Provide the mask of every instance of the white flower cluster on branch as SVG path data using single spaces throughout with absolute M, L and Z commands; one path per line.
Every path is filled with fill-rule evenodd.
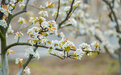
M 27 33 L 28 37 L 26 43 L 20 43 L 20 37 L 21 39 L 24 35 L 21 31 L 17 31 L 15 37 L 16 40 L 17 38 L 17 42 L 8 46 L 7 45 L 6 51 L 8 54 L 13 53 L 15 53 L 11 50 L 7 50 L 10 48 L 17 45 L 27 45 L 32 46 L 26 49 L 25 55 L 28 59 L 26 61 L 22 58 L 17 58 L 15 62 L 17 64 L 19 64 L 20 68 L 20 70 L 17 75 L 21 75 L 23 71 L 24 72 L 29 75 L 30 75 L 30 67 L 29 69 L 27 65 L 28 65 L 32 58 L 36 58 L 39 59 L 40 57 L 40 55 L 37 49 L 39 47 L 43 47 L 48 49 L 48 53 L 54 56 L 56 56 L 62 59 L 68 58 L 79 59 L 81 60 L 82 56 L 85 55 L 92 55 L 92 53 L 96 53 L 99 54 L 100 52 L 100 46 L 98 42 L 94 42 L 90 44 L 84 43 L 80 44 L 78 48 L 77 48 L 73 42 L 66 37 L 65 36 L 63 32 L 59 32 L 58 29 L 66 26 L 71 25 L 78 29 L 81 34 L 87 34 L 96 35 L 96 32 L 100 26 L 99 25 L 99 21 L 94 19 L 89 18 L 89 14 L 87 13 L 86 12 L 86 8 L 87 10 L 89 6 L 81 1 L 79 0 L 58 0 L 58 6 L 56 4 L 57 1 L 55 0 L 56 1 L 52 0 L 54 1 L 49 1 L 45 2 L 45 6 L 40 5 L 40 10 L 38 13 L 39 16 L 32 16 L 27 19 L 23 17 L 19 17 L 18 22 L 20 24 L 25 26 L 26 28 L 29 24 L 31 26 L 29 27 L 28 28 Z M 22 13 L 27 11 L 27 5 L 29 1 L 30 0 L 9 0 L 11 1 L 7 4 L 2 4 L 0 8 L 0 16 L 2 16 L 0 20 L 0 26 L 2 26 L 7 33 L 11 34 L 15 32 L 12 28 L 12 25 L 10 25 L 11 20 L 16 16 Z M 17 5 L 23 8 L 23 10 L 17 13 L 13 14 L 12 13 L 15 8 Z M 50 40 L 46 38 L 50 35 L 54 35 L 61 39 L 59 40 Z M 55 19 L 48 19 L 48 17 L 52 17 L 51 16 L 55 17 Z M 57 18 L 61 18 L 60 19 L 59 21 L 58 23 Z M 58 7 L 58 9 L 56 8 Z M 1 33 L 1 29 L 0 31 Z M 0 36 L 2 36 L 1 34 Z M 63 7 L 60 7 L 61 6 Z

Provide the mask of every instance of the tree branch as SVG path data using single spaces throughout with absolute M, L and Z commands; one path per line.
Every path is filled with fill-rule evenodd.
M 59 27 L 60 28 L 62 24 L 66 22 L 66 20 L 68 20 L 73 9 L 73 5 L 75 1 L 76 0 L 73 0 L 71 4 L 71 7 L 65 19 L 60 23 L 59 24 L 58 28 Z
M 14 43 L 10 45 L 7 46 L 5 50 L 6 51 L 10 48 L 14 47 L 15 46 L 19 46 L 22 45 L 20 46 L 24 45 L 31 46 L 35 46 L 45 48 L 49 48 L 49 47 L 41 45 L 32 45 L 29 43 L 24 42 L 20 42 L 18 43 Z M 59 51 L 64 51 L 61 49 L 55 49 Z
M 15 5 L 15 7 L 11 10 L 13 11 L 14 10 L 16 6 L 19 1 L 20 0 L 18 0 L 14 3 Z
M 104 45 L 104 48 L 107 53 L 112 57 L 114 58 L 119 59 L 119 56 L 117 54 L 111 53 L 108 49 L 106 45 Z M 95 34 L 95 38 L 102 43 L 103 41 L 96 35 Z
M 18 75 L 22 75 L 23 71 L 32 59 L 33 57 L 34 56 L 30 54 L 29 57 L 20 69 L 18 73 L 16 74 Z M 38 47 L 35 47 L 34 51 L 36 51 Z
M 57 55 L 51 53 L 49 54 L 57 57 L 61 59 L 65 59 Z
M 13 18 L 18 15 L 23 13 L 27 11 L 27 7 L 29 0 L 27 0 L 25 6 L 22 11 L 16 13 L 11 17 Z
M 49 47 L 41 45 L 32 45 L 29 43 L 24 42 L 20 42 L 18 43 L 14 43 L 10 45 L 7 46 L 4 51 L 6 52 L 9 48 L 11 48 L 15 46 L 23 46 L 21 45 L 25 46 L 23 45 L 27 46 L 31 46 L 40 47 L 48 49 Z M 61 51 L 65 51 L 62 49 L 57 48 L 54 50 Z M 89 52 L 98 52 L 96 51 L 84 51 L 83 49 L 83 51 L 88 53 Z M 71 51 L 75 51 L 77 50 L 71 49 Z
M 116 14 L 115 13 L 112 6 L 111 5 L 107 0 L 103 0 L 109 7 L 113 16 L 114 16 L 114 19 L 116 23 L 116 31 L 119 33 L 121 33 L 120 28 L 119 30 L 119 25 Z M 111 17 L 111 19 L 112 19 L 112 18 Z
M 0 38 L 4 38 L 4 37 L 2 33 L 0 29 Z
M 59 15 L 60 4 L 60 0 L 58 0 L 58 5 L 57 14 L 55 20 L 56 21 Z

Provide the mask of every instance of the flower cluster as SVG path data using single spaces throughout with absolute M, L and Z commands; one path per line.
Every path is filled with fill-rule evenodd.
M 16 39 L 17 39 L 23 36 L 23 33 L 21 32 L 16 32 L 15 40 Z
M 76 49 L 78 50 L 74 51 L 74 58 L 77 59 L 81 60 L 82 57 L 84 53 L 82 50 L 83 49 Z
M 51 2 L 46 2 L 46 7 L 47 7 L 51 8 L 55 6 L 55 4 Z
M 72 44 L 74 43 L 69 40 L 67 39 L 69 38 L 65 38 L 65 35 L 61 32 L 62 33 L 58 33 L 58 36 L 62 38 L 60 41 L 56 40 L 52 40 L 52 42 L 50 42 L 49 54 L 50 52 L 51 54 L 52 50 L 59 48 L 57 49 L 62 49 L 67 52 L 69 52 L 71 48 L 72 49 L 76 49 L 74 44 Z
M 27 20 L 22 17 L 19 17 L 18 23 L 24 25 L 28 24 L 27 23 Z
M 16 58 L 15 63 L 15 64 L 19 64 L 20 67 L 22 67 L 24 63 L 24 62 L 23 58 Z M 24 72 L 28 75 L 30 75 L 31 71 L 30 73 L 30 69 L 27 65 L 24 70 Z
M 41 11 L 39 12 L 40 16 L 44 17 L 48 17 L 48 12 L 46 11 Z
M 7 50 L 7 53 L 10 54 L 15 53 L 13 50 Z
M 24 72 L 28 75 L 30 75 L 31 74 L 29 66 L 28 68 L 27 66 L 24 70 Z
M 22 58 L 16 58 L 15 63 L 15 64 L 19 64 L 23 65 L 24 62 Z
M 4 13 L 5 16 L 8 16 L 9 12 L 11 14 L 13 13 L 9 10 L 7 5 L 5 4 L 3 5 L 1 5 L 0 10 L 0 12 Z
M 79 46 L 82 50 L 87 51 L 92 51 L 91 46 L 86 43 L 83 43 Z
M 7 23 L 6 23 L 5 19 L 1 19 L 3 20 L 0 20 L 0 26 L 1 26 L 5 28 L 7 27 Z
M 79 50 L 78 48 L 75 52 L 74 50 L 74 58 L 77 59 L 81 59 L 84 54 L 88 55 L 92 55 L 92 53 L 97 51 L 98 54 L 100 52 L 100 48 L 99 50 L 100 46 L 98 42 L 92 42 L 91 45 L 86 43 L 83 43 L 79 45 Z
M 25 2 L 24 1 L 26 0 L 19 0 L 19 7 L 20 7 L 24 8 L 25 6 Z
M 59 42 L 59 40 L 52 40 L 52 42 L 49 41 L 49 45 L 50 43 L 48 51 L 50 54 L 58 55 L 56 56 L 62 57 L 60 58 L 67 56 L 66 57 L 70 56 L 67 54 L 66 56 L 65 54 L 66 51 L 67 53 L 71 51 L 70 50 L 74 52 L 74 58 L 77 59 L 81 59 L 82 55 L 87 54 L 87 55 L 91 55 L 91 53 L 95 52 L 99 53 L 100 51 L 100 46 L 98 42 L 92 42 L 91 44 L 83 43 L 79 45 L 79 49 L 76 49 L 75 45 L 73 44 L 74 43 L 69 40 L 67 39 L 69 38 L 65 38 L 64 34 L 61 32 L 62 33 L 58 33 L 58 36 L 62 38 Z M 61 52 L 56 52 L 55 49 L 61 49 L 65 52 L 63 52 L 59 53 Z
M 13 30 L 11 25 L 10 24 L 7 32 L 9 34 L 13 34 L 14 32 L 14 30 Z
M 11 10 L 14 8 L 15 8 L 15 6 L 16 0 L 11 0 L 8 6 L 8 9 Z
M 52 2 L 49 2 L 49 1 L 45 3 L 45 7 L 41 5 L 40 4 L 40 8 L 39 6 L 40 10 L 45 10 L 47 8 L 51 8 L 55 6 L 56 5 Z
M 28 30 L 27 34 L 28 34 L 30 38 L 29 38 L 28 42 L 31 42 L 29 43 L 34 44 L 38 42 L 42 43 L 46 42 L 46 36 L 52 33 L 58 34 L 57 33 L 57 25 L 55 21 L 54 20 L 48 21 L 46 21 L 46 19 L 42 17 L 33 17 L 35 18 L 31 17 L 29 21 L 29 22 L 33 23 L 31 24 L 35 26 L 29 29 Z

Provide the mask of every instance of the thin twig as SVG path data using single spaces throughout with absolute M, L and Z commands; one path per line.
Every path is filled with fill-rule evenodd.
M 65 59 L 55 54 L 50 53 L 50 55 L 56 56 L 57 57 L 61 59 Z

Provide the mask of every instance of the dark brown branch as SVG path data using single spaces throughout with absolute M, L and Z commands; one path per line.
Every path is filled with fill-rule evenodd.
M 29 43 L 24 42 L 20 42 L 18 43 L 14 43 L 10 45 L 7 46 L 4 51 L 6 51 L 10 48 L 14 47 L 15 46 L 23 46 L 21 45 L 31 46 L 40 47 L 48 49 L 49 47 L 41 45 L 32 45 Z M 65 50 L 56 48 L 55 50 L 59 51 L 63 51 Z M 96 51 L 83 51 L 86 52 L 98 52 Z M 71 49 L 71 51 L 75 51 L 77 50 Z
M 14 10 L 16 6 L 19 1 L 20 0 L 18 0 L 14 3 L 15 5 L 15 7 L 11 10 L 13 11 Z
M 58 5 L 57 14 L 55 20 L 56 21 L 59 15 L 60 4 L 60 0 L 58 0 Z
M 114 18 L 114 20 L 116 23 L 116 31 L 119 33 L 121 33 L 120 28 L 119 30 L 119 25 L 116 14 L 115 13 L 112 6 L 111 5 L 107 0 L 103 0 L 109 7 Z
M 67 14 L 66 18 L 60 23 L 59 24 L 58 28 L 59 27 L 60 28 L 62 24 L 66 22 L 69 18 L 71 13 L 72 13 L 73 9 L 73 5 L 75 1 L 76 0 L 73 0 L 71 4 L 71 6 L 69 12 Z
M 11 17 L 14 18 L 16 16 L 25 12 L 27 12 L 27 7 L 29 0 L 27 0 L 25 6 L 22 11 L 16 13 Z
M 5 50 L 6 51 L 10 48 L 14 47 L 15 46 L 21 46 L 19 45 L 23 46 L 21 45 L 32 46 L 37 46 L 35 45 L 30 45 L 32 44 L 24 42 L 20 42 L 18 43 L 14 43 L 10 45 L 7 46 Z M 48 48 L 49 48 L 49 47 L 41 45 L 37 45 L 38 46 L 36 47 Z M 64 51 L 61 49 L 55 49 L 59 51 Z

